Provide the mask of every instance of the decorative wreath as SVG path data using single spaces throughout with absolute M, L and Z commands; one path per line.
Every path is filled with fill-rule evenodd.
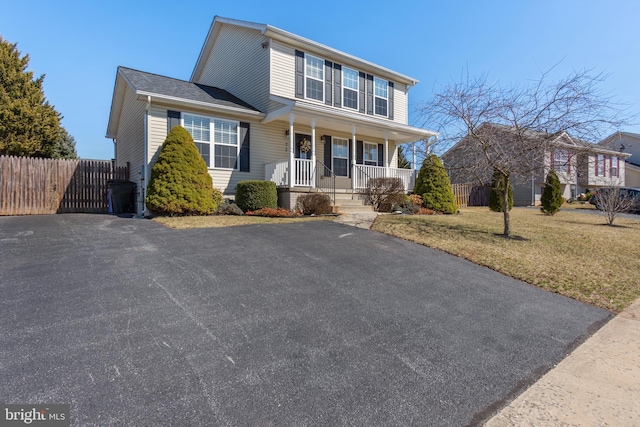
M 311 143 L 307 138 L 303 138 L 299 143 L 300 151 L 306 153 L 310 151 L 311 147 Z

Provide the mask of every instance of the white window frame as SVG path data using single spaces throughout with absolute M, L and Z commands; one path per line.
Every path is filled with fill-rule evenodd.
M 359 110 L 359 71 L 346 67 L 342 67 L 342 106 L 346 108 L 353 109 L 357 111 Z M 356 97 L 356 106 L 352 107 L 346 106 L 344 101 L 345 97 L 344 95 L 346 90 L 355 91 Z M 345 82 L 346 74 L 346 70 L 355 74 L 355 88 L 347 87 Z
M 367 166 L 378 166 L 379 153 L 378 152 L 378 144 L 376 143 L 364 142 L 363 145 L 363 164 Z M 374 147 L 376 156 L 375 155 L 375 160 L 367 160 L 365 157 L 367 146 L 372 146 Z M 366 162 L 374 163 L 376 164 L 369 164 Z
M 620 173 L 619 168 L 619 158 L 616 156 L 612 156 L 611 159 L 610 173 L 611 177 L 614 177 L 619 178 Z M 614 173 L 615 170 L 615 175 Z
M 209 159 L 210 165 L 207 169 L 230 170 L 239 170 L 240 162 L 240 125 L 239 121 L 231 120 L 225 118 L 208 116 L 184 112 L 181 112 L 181 124 L 186 130 L 185 121 L 185 117 L 188 116 L 209 120 L 209 140 L 200 140 L 194 138 L 194 142 L 205 144 L 209 144 Z M 232 146 L 236 148 L 236 168 L 215 167 L 215 145 L 228 146 Z M 227 122 L 234 124 L 236 129 L 236 143 L 233 144 L 215 141 L 215 122 L 217 121 Z
M 569 151 L 564 149 L 554 149 L 553 154 L 553 168 L 555 172 L 566 174 L 570 173 L 570 161 L 571 157 Z
M 325 77 L 324 75 L 325 71 L 325 60 L 319 57 L 305 53 L 304 74 L 305 75 L 304 82 L 304 91 L 305 99 L 307 99 L 324 103 L 325 99 L 325 89 L 324 91 Z M 322 99 L 318 99 L 309 97 L 307 93 L 307 79 L 311 79 L 320 82 L 320 86 L 322 94 Z M 320 78 L 314 77 L 309 75 L 307 71 L 309 65 L 307 61 L 311 59 L 317 60 L 321 62 L 320 71 Z
M 389 111 L 389 81 L 374 76 L 373 85 L 374 85 L 373 90 L 373 111 L 374 115 L 382 117 L 388 117 Z M 376 112 L 376 100 L 377 98 L 385 100 L 386 104 L 386 114 L 383 115 Z M 376 92 L 376 83 L 378 81 L 385 84 L 386 90 L 386 97 L 379 96 Z
M 595 159 L 596 165 L 595 170 L 596 168 L 596 176 L 606 176 L 606 156 L 602 154 L 596 154 Z M 602 163 L 600 163 L 600 159 L 602 159 Z
M 335 175 L 338 176 L 349 176 L 350 159 L 349 158 L 349 140 L 344 138 L 338 138 L 332 137 L 331 154 L 331 170 L 335 172 L 335 166 L 334 159 L 338 158 L 339 159 L 346 159 L 346 175 Z M 347 151 L 346 157 L 336 156 L 333 149 L 334 144 L 338 144 L 336 143 L 339 142 L 345 146 Z

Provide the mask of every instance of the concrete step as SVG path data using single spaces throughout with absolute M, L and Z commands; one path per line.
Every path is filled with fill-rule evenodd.
M 340 205 L 338 206 L 334 206 L 336 207 L 338 212 L 343 213 L 357 213 L 374 212 L 373 207 L 374 206 L 369 205 L 365 205 L 355 206 L 357 205 L 345 206 Z
M 336 198 L 336 205 L 345 206 L 360 206 L 364 205 L 364 201 L 362 200 L 344 199 L 340 199 Z

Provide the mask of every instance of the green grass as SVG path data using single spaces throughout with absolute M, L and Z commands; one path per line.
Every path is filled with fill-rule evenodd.
M 463 208 L 460 215 L 404 216 L 379 216 L 373 225 L 372 229 L 444 251 L 485 266 L 515 278 L 551 291 L 616 312 L 623 310 L 640 296 L 640 220 L 618 218 L 613 226 L 606 226 L 603 215 L 591 215 L 578 212 L 574 209 L 564 209 L 554 216 L 543 215 L 538 210 L 517 208 L 511 211 L 512 240 L 502 237 L 502 214 L 491 212 L 484 208 Z
M 274 218 L 255 216 L 245 216 L 219 215 L 217 216 L 193 216 L 171 217 L 156 217 L 153 220 L 168 227 L 176 229 L 199 228 L 210 228 L 234 226 L 257 224 L 277 224 L 324 220 L 332 220 L 336 217 L 330 216 L 304 217 L 290 218 Z

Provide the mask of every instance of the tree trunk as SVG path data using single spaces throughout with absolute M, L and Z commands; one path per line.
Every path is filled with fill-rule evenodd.
M 504 189 L 503 187 L 502 196 L 503 218 L 504 228 L 503 235 L 506 237 L 510 237 L 511 233 L 510 232 L 510 220 L 509 197 L 510 179 L 509 175 L 503 175 Z

